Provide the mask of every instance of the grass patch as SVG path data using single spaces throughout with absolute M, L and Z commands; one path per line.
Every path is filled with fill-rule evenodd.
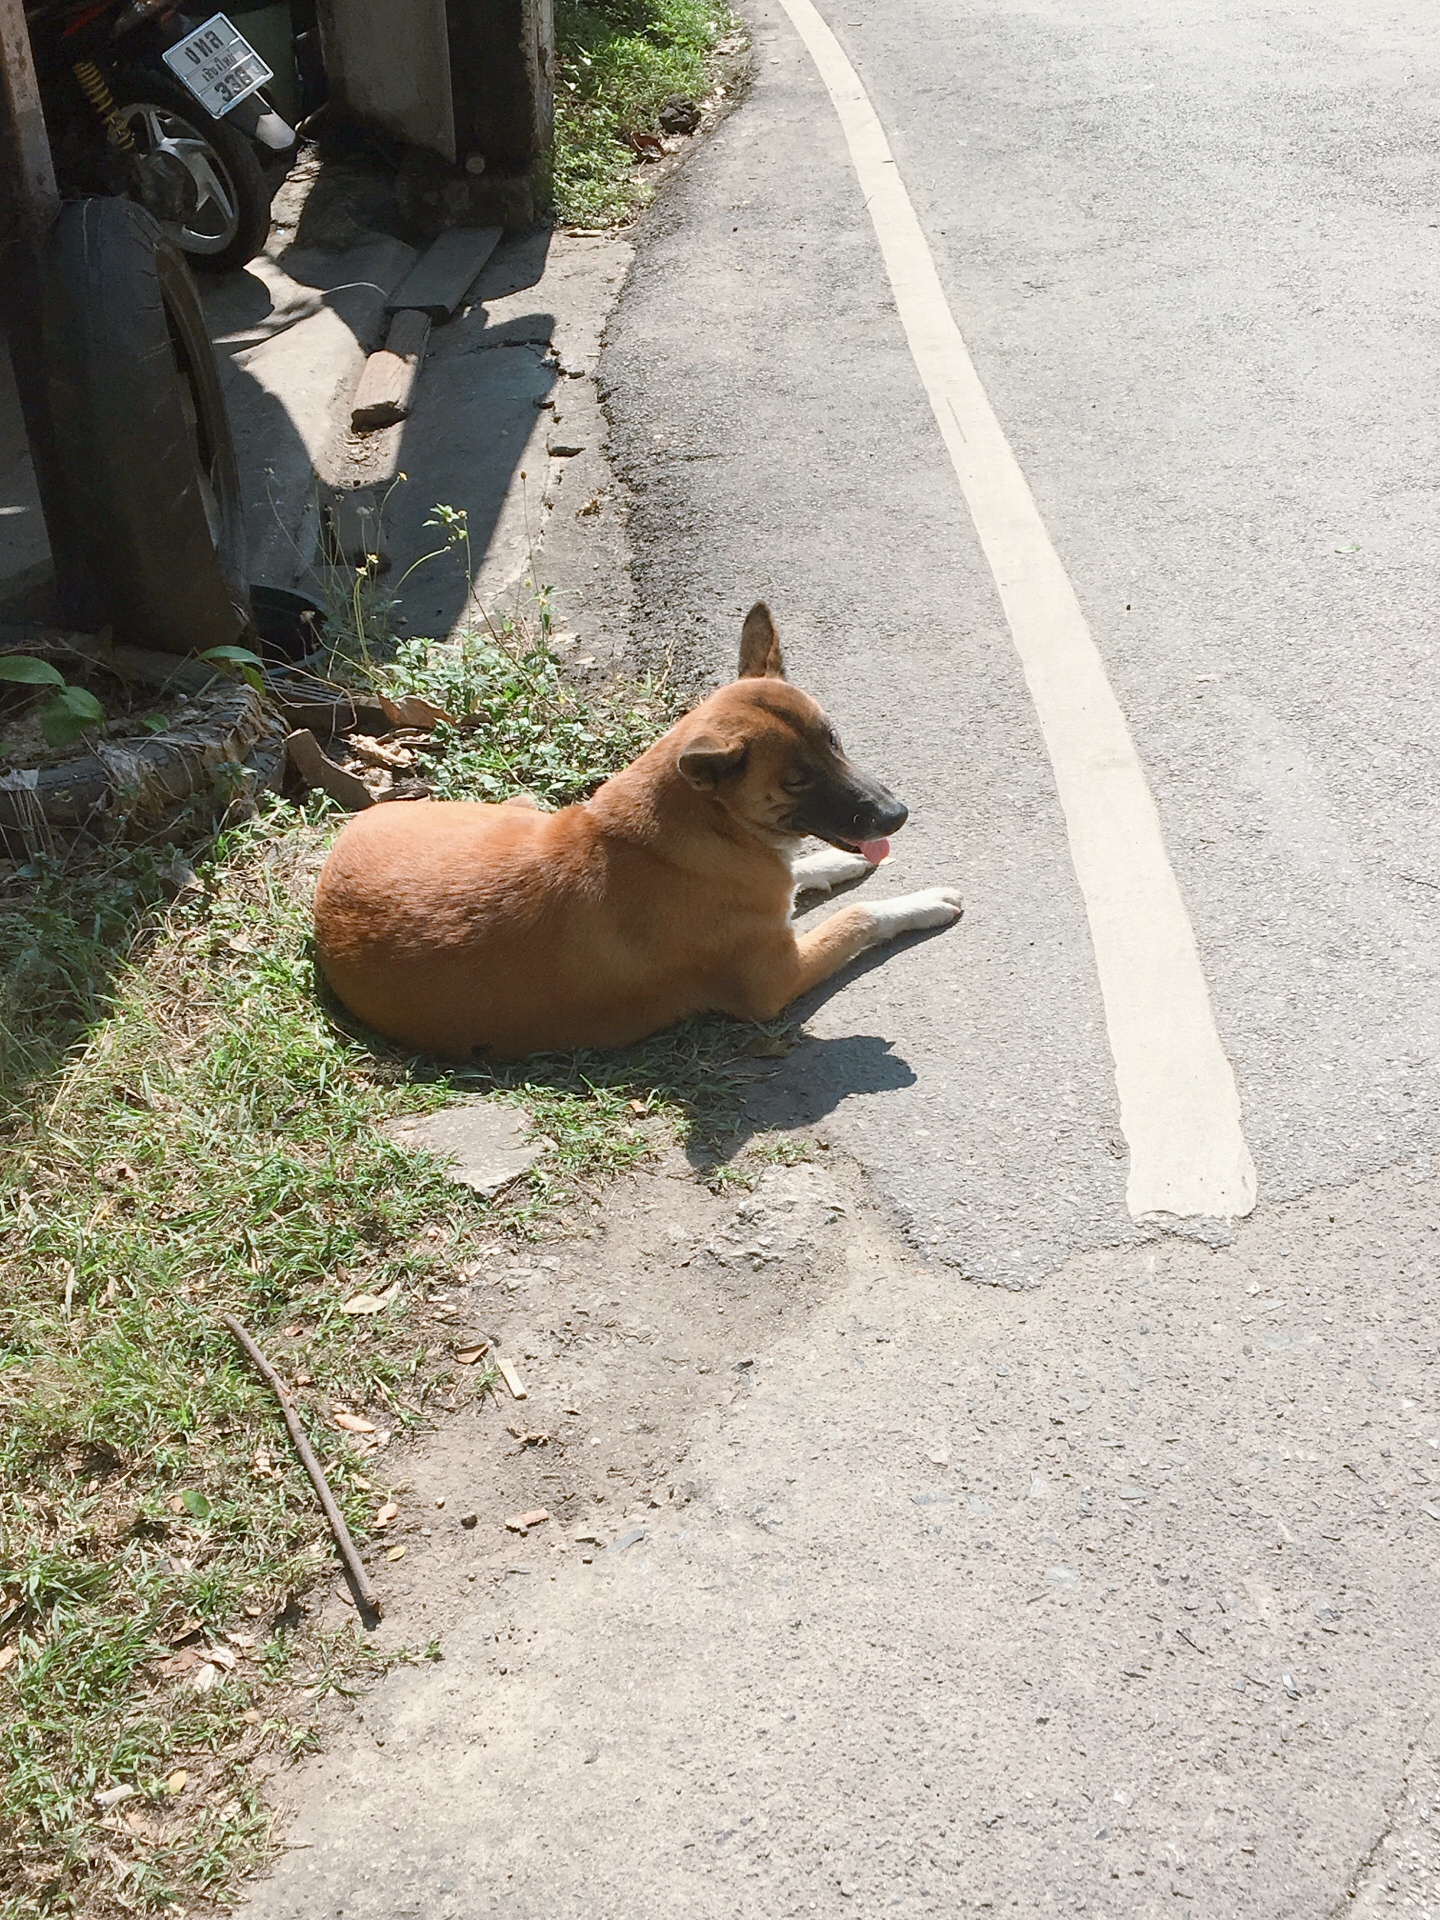
M 635 759 L 670 722 L 670 702 L 666 683 L 612 689 L 599 710 L 564 679 L 559 660 L 538 630 L 525 631 L 504 620 L 492 632 L 444 643 L 410 640 L 398 643 L 392 663 L 375 676 L 390 692 L 421 691 L 460 721 L 456 726 L 441 725 L 420 763 L 425 779 L 437 797 L 498 801 L 525 791 L 549 807 L 562 807 L 587 796 L 612 774 Z
M 309 1589 L 338 1570 L 331 1544 L 273 1405 L 217 1322 L 234 1312 L 288 1379 L 358 1542 L 374 1544 L 395 1442 L 485 1383 L 453 1364 L 422 1295 L 501 1234 L 535 1236 L 586 1219 L 599 1183 L 671 1138 L 724 1133 L 735 1103 L 730 1062 L 751 1036 L 725 1020 L 698 1020 L 623 1054 L 555 1055 L 494 1073 L 442 1071 L 345 1031 L 326 1013 L 310 961 L 308 887 L 339 818 L 318 801 L 280 803 L 194 857 L 199 881 L 167 905 L 163 887 L 174 849 L 110 849 L 83 859 L 38 859 L 0 883 L 0 960 L 5 966 L 0 1186 L 0 1910 L 7 1915 L 143 1913 L 224 1889 L 267 1848 L 268 1820 L 250 1768 L 257 1755 L 311 1745 L 318 1699 L 364 1683 L 380 1661 L 356 1631 L 322 1637 L 304 1610 Z M 498 799 L 523 788 L 557 804 L 589 791 L 669 724 L 672 701 L 664 682 L 588 697 L 565 685 L 542 622 L 453 643 L 406 642 L 374 676 L 444 704 L 458 724 L 439 729 L 425 770 L 438 791 Z M 552 1146 L 524 1184 L 489 1206 L 449 1183 L 437 1162 L 392 1144 L 376 1123 L 452 1099 L 456 1090 L 523 1102 Z M 385 1312 L 362 1321 L 341 1311 L 347 1299 L 398 1288 Z M 337 1413 L 365 1415 L 377 1435 L 340 1431 Z
M 629 140 L 631 134 L 656 131 L 659 109 L 672 94 L 700 101 L 710 92 L 714 77 L 716 48 L 739 24 L 722 0 L 557 0 L 555 15 L 557 59 L 553 192 L 557 215 L 563 221 L 594 227 L 626 221 L 651 195 L 652 185 Z

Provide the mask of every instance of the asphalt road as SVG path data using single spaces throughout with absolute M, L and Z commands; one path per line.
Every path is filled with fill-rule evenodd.
M 1075 588 L 1146 767 L 1238 1086 L 1263 1205 L 1434 1151 L 1440 1007 L 1440 819 L 1435 725 L 1436 328 L 1440 283 L 1436 16 L 1418 7 L 1077 4 L 869 7 L 828 0 L 824 11 L 872 97 L 976 366 Z M 727 669 L 740 612 L 759 591 L 773 602 L 799 678 L 832 707 L 850 744 L 915 810 L 880 887 L 959 882 L 970 903 L 962 932 L 927 942 L 847 987 L 818 1017 L 824 1048 L 796 1061 L 782 1110 L 807 1118 L 833 1103 L 836 1130 L 878 1175 L 924 1245 L 980 1279 L 1033 1281 L 1071 1250 L 1126 1236 L 1125 1156 L 1093 952 L 1045 749 L 994 587 L 911 357 L 833 108 L 783 11 L 760 12 L 755 93 L 680 181 L 647 232 L 605 363 L 620 464 L 632 489 L 643 633 L 685 641 L 714 673 Z
M 770 599 L 799 678 L 915 813 L 875 889 L 959 883 L 965 921 L 849 978 L 810 1015 L 814 1035 L 755 1098 L 755 1123 L 810 1123 L 862 1164 L 911 1237 L 770 1188 L 745 1224 L 818 1274 L 814 1311 L 737 1357 L 749 1378 L 685 1429 L 690 1505 L 651 1517 L 641 1546 L 510 1586 L 447 1639 L 447 1663 L 387 1682 L 357 1734 L 311 1775 L 294 1852 L 257 1899 L 259 1920 L 304 1913 L 648 1917 L 1007 1913 L 1302 1920 L 1440 1911 L 1434 1658 L 1440 1513 L 1435 1145 L 1440 891 L 1434 703 L 1437 425 L 1433 367 L 1440 224 L 1440 22 L 1418 6 L 1019 0 L 825 0 L 822 9 L 871 96 L 977 371 L 1079 600 L 1149 780 L 1238 1092 L 1259 1198 L 1223 1246 L 1149 1235 L 1126 1210 L 1127 1159 L 1096 959 L 1051 763 L 1001 603 L 917 370 L 831 98 L 779 0 L 753 0 L 757 83 L 648 220 L 602 364 L 615 460 L 630 497 L 638 634 L 723 675 L 749 601 Z M 699 1258 L 623 1282 L 674 1301 L 721 1284 Z M 568 1379 L 536 1298 L 536 1370 Z

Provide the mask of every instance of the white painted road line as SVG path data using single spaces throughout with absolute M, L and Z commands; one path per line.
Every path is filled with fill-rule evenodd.
M 1092 936 L 1130 1161 L 1126 1203 L 1136 1219 L 1227 1220 L 1250 1213 L 1255 1201 L 1255 1169 L 1242 1131 L 1238 1090 L 1217 1032 L 1191 923 L 1164 845 L 1158 814 L 1134 743 L 1068 576 L 977 374 L 940 283 L 930 251 L 876 113 L 849 59 L 810 0 L 780 0 L 820 71 L 840 120 L 912 351 L 998 589 L 1050 756 Z

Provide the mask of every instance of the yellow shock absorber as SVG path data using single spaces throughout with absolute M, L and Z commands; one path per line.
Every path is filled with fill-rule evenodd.
M 106 127 L 111 144 L 120 151 L 132 151 L 135 145 L 134 138 L 128 126 L 120 115 L 108 84 L 93 61 L 83 60 L 73 64 L 73 72 L 87 98 Z

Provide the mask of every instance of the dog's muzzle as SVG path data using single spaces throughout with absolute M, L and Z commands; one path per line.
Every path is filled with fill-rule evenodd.
M 848 851 L 854 851 L 868 843 L 887 839 L 901 828 L 908 818 L 908 808 L 886 789 L 873 782 L 867 782 L 863 787 L 855 786 L 827 795 L 816 804 L 812 803 L 795 822 L 795 831 L 808 834 Z

